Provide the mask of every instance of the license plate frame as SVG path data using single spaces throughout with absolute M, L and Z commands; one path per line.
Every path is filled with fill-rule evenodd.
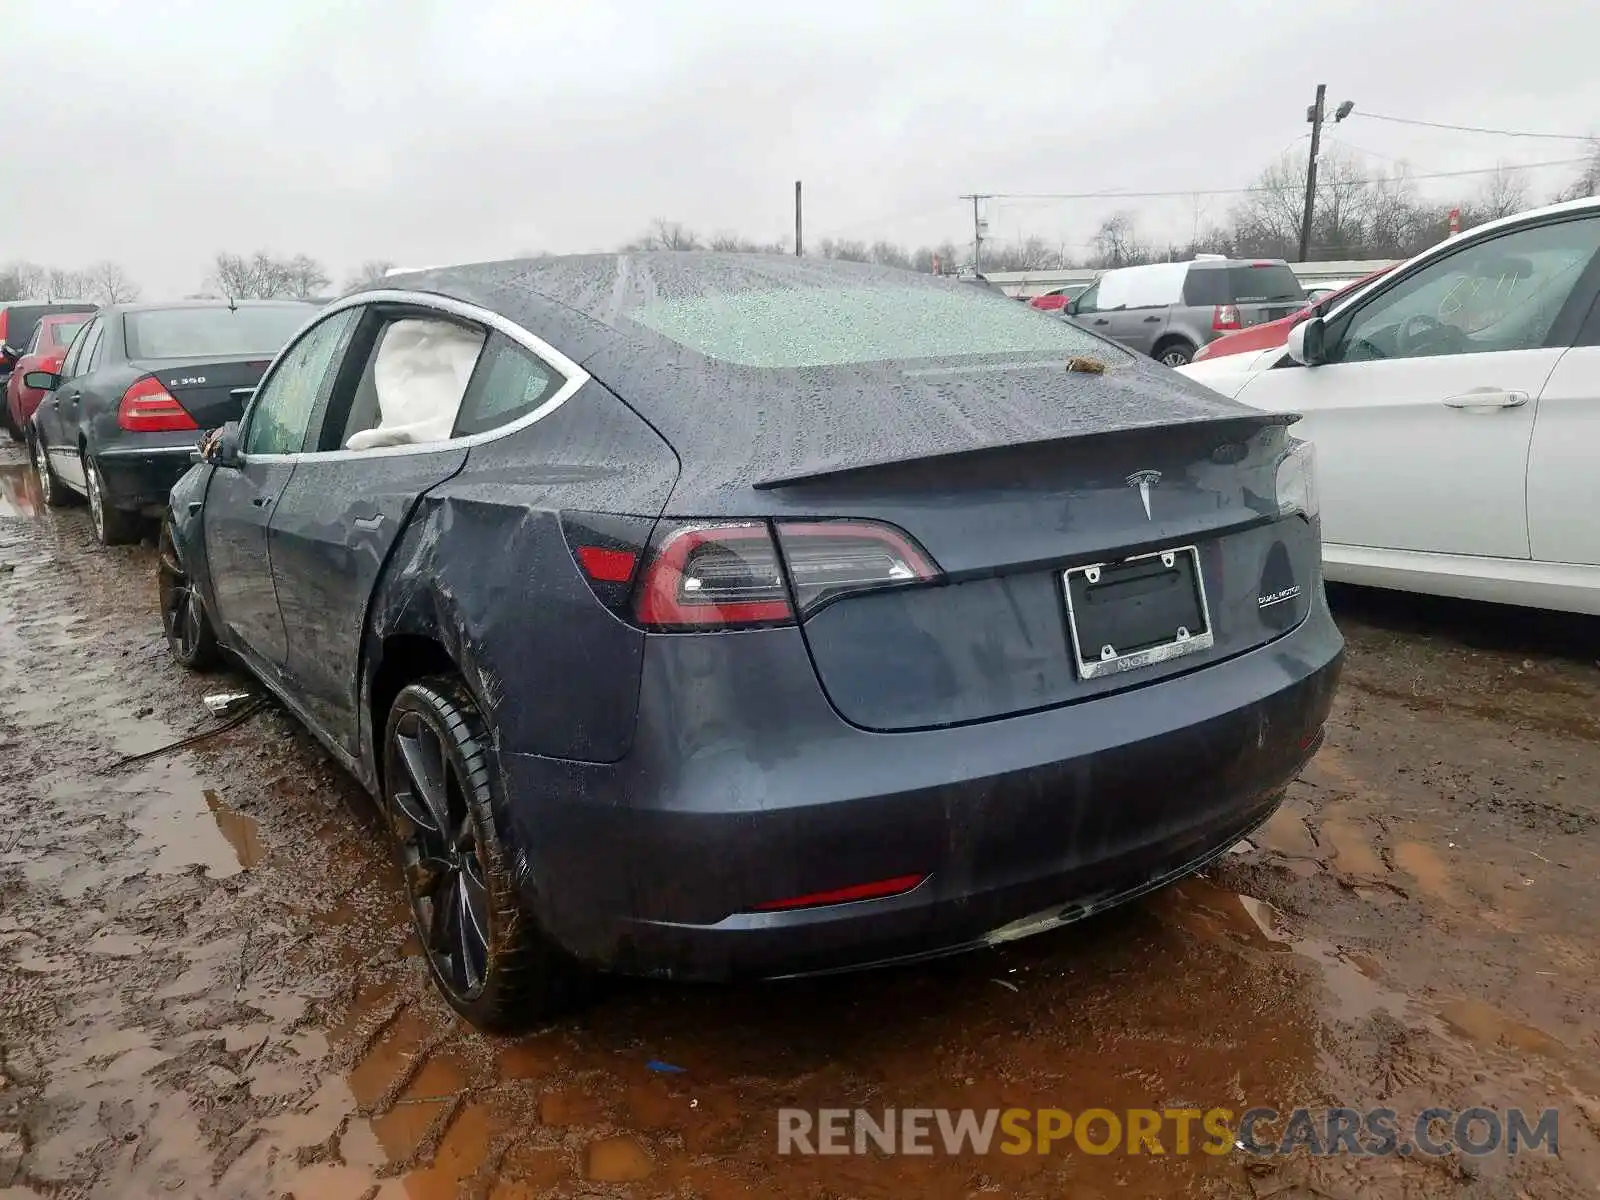
M 1185 544 L 1117 560 L 1076 566 L 1061 573 L 1069 636 L 1079 678 L 1093 679 L 1131 671 L 1211 648 L 1215 643 L 1198 546 Z M 1109 642 L 1085 648 L 1079 602 L 1074 599 L 1074 580 L 1081 579 L 1085 600 L 1090 590 L 1120 581 L 1103 578 L 1109 573 L 1159 565 L 1155 571 L 1146 570 L 1144 578 L 1166 580 L 1173 576 L 1180 588 L 1186 575 L 1192 587 L 1199 628 L 1191 627 L 1186 619 L 1174 628 L 1172 637 L 1124 651 Z

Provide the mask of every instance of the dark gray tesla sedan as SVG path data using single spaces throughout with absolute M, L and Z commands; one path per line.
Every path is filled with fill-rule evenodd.
M 1320 740 L 1343 650 L 1323 597 L 1311 448 L 1288 435 L 1294 417 L 1246 409 L 1052 316 L 956 282 L 863 265 L 668 252 L 482 264 L 404 275 L 334 303 L 273 362 L 242 421 L 212 434 L 171 497 L 159 574 L 168 641 L 178 661 L 198 668 L 224 649 L 243 662 L 381 799 L 432 972 L 452 1005 L 480 1026 L 509 1029 L 550 1012 L 594 968 L 685 980 L 788 976 L 933 957 L 1059 926 L 1193 872 L 1265 820 Z
M 300 301 L 209 302 L 113 305 L 101 309 L 79 330 L 58 372 L 30 371 L 23 382 L 46 392 L 24 432 L 47 505 L 58 506 L 86 497 L 95 533 L 103 545 L 135 540 L 146 516 L 161 515 L 171 486 L 185 472 L 201 431 L 239 416 L 246 398 L 277 351 L 316 310 Z

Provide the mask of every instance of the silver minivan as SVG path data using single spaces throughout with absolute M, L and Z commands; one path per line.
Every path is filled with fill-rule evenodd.
M 1303 286 L 1284 260 L 1233 260 L 1220 256 L 1199 256 L 1194 261 L 1116 268 L 1102 273 L 1091 287 L 1065 307 L 1069 319 L 1173 367 L 1188 364 L 1199 347 L 1224 334 L 1291 315 L 1309 303 Z

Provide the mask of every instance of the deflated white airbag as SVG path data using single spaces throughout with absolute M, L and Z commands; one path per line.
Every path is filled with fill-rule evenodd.
M 386 328 L 373 366 L 373 380 L 378 399 L 379 419 L 375 427 L 352 434 L 345 447 L 357 451 L 377 447 L 447 441 L 452 434 L 463 397 L 484 339 L 482 334 L 449 322 L 420 319 L 403 319 Z

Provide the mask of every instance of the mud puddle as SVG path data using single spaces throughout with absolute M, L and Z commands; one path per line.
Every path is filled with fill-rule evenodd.
M 190 680 L 164 661 L 147 551 L 92 549 L 81 513 L 1 514 L 0 678 L 4 819 L 0 824 L 0 1197 L 322 1197 L 817 1196 L 1578 1196 L 1600 1185 L 1597 972 L 1600 860 L 1591 828 L 1600 746 L 1545 716 L 1600 700 L 1600 672 L 1548 645 L 1468 646 L 1446 616 L 1421 635 L 1357 612 L 1346 620 L 1351 672 L 1323 752 L 1249 848 L 1133 907 L 990 953 L 902 971 L 762 987 L 682 988 L 619 982 L 578 1016 L 519 1040 L 489 1039 L 467 1029 L 433 993 L 368 802 L 292 722 L 273 709 L 190 750 L 99 774 L 117 762 L 214 724 L 198 700 L 234 679 Z M 1388 1105 L 1401 1112 L 1475 1105 L 1561 1108 L 1561 1157 L 1426 1160 L 1097 1154 L 784 1156 L 777 1152 L 780 1108 L 1137 1109 Z M 1441 702 L 1481 690 L 1535 718 L 1512 724 Z
M 43 498 L 39 489 L 37 476 L 26 463 L 6 462 L 0 464 L 0 518 L 37 518 L 44 510 Z

